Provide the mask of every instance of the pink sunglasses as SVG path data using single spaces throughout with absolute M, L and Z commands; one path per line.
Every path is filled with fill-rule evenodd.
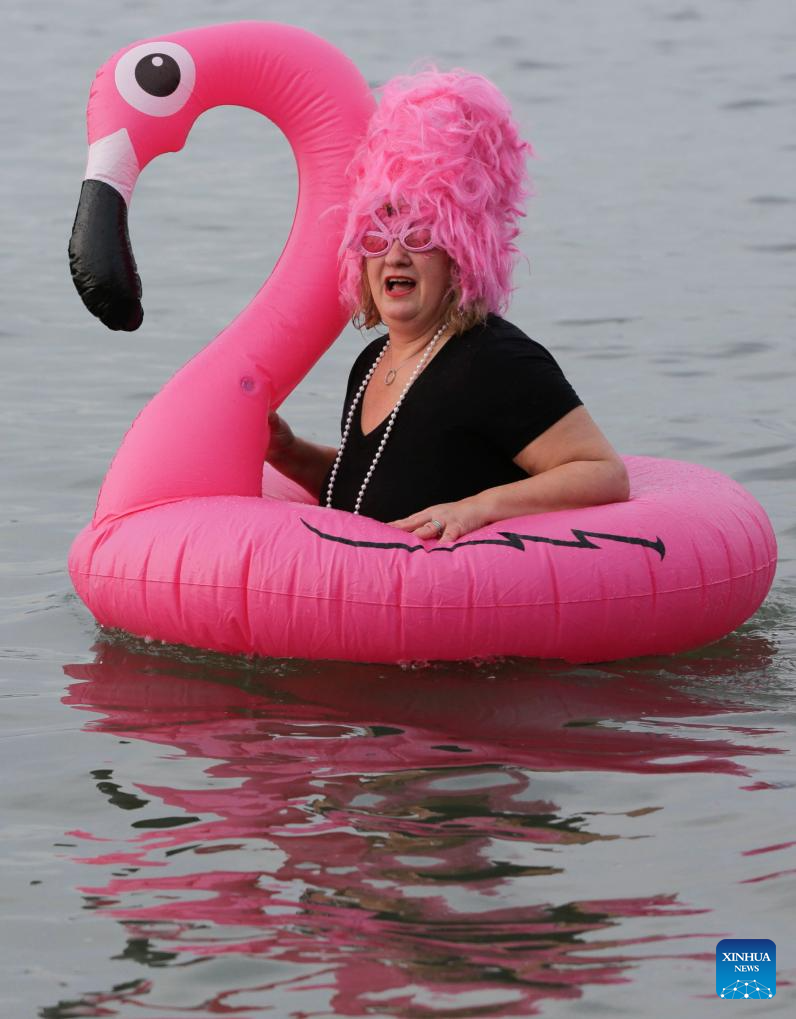
M 414 253 L 429 251 L 437 246 L 433 236 L 431 227 L 409 223 L 404 225 L 400 229 L 392 230 L 382 223 L 379 229 L 367 230 L 352 244 L 352 248 L 360 254 L 367 258 L 384 256 L 390 249 L 396 238 L 405 250 Z

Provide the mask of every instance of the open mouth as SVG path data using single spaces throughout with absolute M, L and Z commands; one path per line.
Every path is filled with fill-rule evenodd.
M 385 284 L 385 290 L 394 296 L 397 296 L 409 293 L 415 288 L 416 283 L 412 278 L 397 276 L 386 277 Z

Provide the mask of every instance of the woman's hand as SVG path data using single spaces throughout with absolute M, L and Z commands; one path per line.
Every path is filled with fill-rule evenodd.
M 296 438 L 288 423 L 278 415 L 275 411 L 271 411 L 268 416 L 268 424 L 270 431 L 270 438 L 265 457 L 266 462 L 275 464 L 284 459 L 285 456 L 295 444 Z
M 264 459 L 281 473 L 300 485 L 315 498 L 319 498 L 322 484 L 335 459 L 337 451 L 334 447 L 321 446 L 295 435 L 289 425 L 274 410 L 268 414 L 268 423 L 270 430 L 269 444 Z
M 399 520 L 391 521 L 390 525 L 411 533 L 424 540 L 433 539 L 448 542 L 454 542 L 464 535 L 480 528 L 491 522 L 482 494 L 446 504 L 438 504 Z

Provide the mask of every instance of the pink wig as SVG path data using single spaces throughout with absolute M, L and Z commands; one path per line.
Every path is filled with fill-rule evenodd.
M 431 221 L 436 244 L 448 253 L 453 262 L 453 282 L 460 292 L 459 308 L 463 310 L 481 301 L 488 311 L 499 312 L 507 307 L 511 292 L 511 278 L 518 251 L 513 242 L 519 232 L 518 219 L 524 215 L 524 202 L 529 192 L 526 165 L 532 147 L 519 136 L 508 102 L 496 86 L 483 76 L 458 69 L 444 73 L 433 68 L 411 76 L 396 77 L 381 88 L 381 101 L 369 124 L 367 132 L 349 167 L 352 188 L 341 255 L 340 283 L 343 300 L 352 310 L 359 306 L 363 259 L 351 246 L 365 229 L 373 229 L 372 216 L 388 202 L 397 210 L 401 219 Z

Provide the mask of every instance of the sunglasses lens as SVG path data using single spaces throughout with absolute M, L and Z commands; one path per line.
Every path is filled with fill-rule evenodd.
M 370 232 L 366 232 L 362 238 L 361 244 L 364 251 L 368 254 L 373 255 L 377 255 L 385 253 L 388 249 L 389 243 L 386 237 L 380 234 Z
M 404 238 L 404 245 L 409 250 L 420 250 L 432 246 L 432 235 L 430 227 L 416 227 L 409 231 Z

